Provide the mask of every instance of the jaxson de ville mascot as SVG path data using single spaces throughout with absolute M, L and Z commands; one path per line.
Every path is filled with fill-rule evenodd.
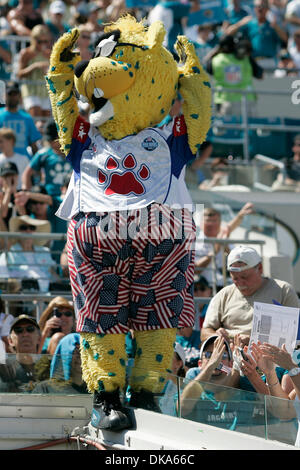
M 177 64 L 170 52 L 163 47 L 165 31 L 162 22 L 153 23 L 149 28 L 128 14 L 105 28 L 91 60 L 83 62 L 79 55 L 72 51 L 79 35 L 76 28 L 65 34 L 54 45 L 46 79 L 52 106 L 53 116 L 57 124 L 61 147 L 74 169 L 67 193 L 57 213 L 59 217 L 70 220 L 68 232 L 68 260 L 73 299 L 77 314 L 77 331 L 81 333 L 81 353 L 83 377 L 93 397 L 92 423 L 96 428 L 117 431 L 131 427 L 130 415 L 120 401 L 119 393 L 125 387 L 126 369 L 125 335 L 133 329 L 137 347 L 135 363 L 129 382 L 132 393 L 129 405 L 155 407 L 153 394 L 163 391 L 166 372 L 170 368 L 177 327 L 192 326 L 194 319 L 193 286 L 194 254 L 192 247 L 195 231 L 190 208 L 191 200 L 184 181 L 185 164 L 194 157 L 209 130 L 211 113 L 211 94 L 207 76 L 198 62 L 193 46 L 184 36 L 178 37 L 176 49 L 181 59 L 181 65 Z M 179 92 L 183 99 L 183 113 L 167 126 L 161 128 L 157 126 L 169 112 Z M 90 104 L 89 123 L 80 116 L 77 101 L 79 97 Z

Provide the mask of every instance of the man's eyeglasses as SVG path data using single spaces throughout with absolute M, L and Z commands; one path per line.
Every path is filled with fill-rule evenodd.
M 13 330 L 16 334 L 20 334 L 26 331 L 29 333 L 33 333 L 35 330 L 36 329 L 34 325 L 29 325 L 25 327 L 18 326 L 14 327 Z
M 48 44 L 51 42 L 48 40 L 37 40 L 37 43 L 40 44 Z
M 205 351 L 203 354 L 203 355 L 206 359 L 210 359 L 212 355 L 212 352 L 210 351 Z M 229 356 L 227 352 L 224 352 L 222 356 L 222 360 L 230 359 L 229 358 Z
M 19 227 L 19 231 L 26 231 L 30 230 L 31 231 L 35 231 L 36 229 L 36 227 L 32 225 L 24 224 L 25 225 L 20 225 Z
M 67 317 L 69 317 L 73 316 L 73 312 L 71 311 L 66 311 L 60 312 L 62 311 L 56 311 L 54 315 L 55 316 L 58 318 L 59 318 L 63 315 Z

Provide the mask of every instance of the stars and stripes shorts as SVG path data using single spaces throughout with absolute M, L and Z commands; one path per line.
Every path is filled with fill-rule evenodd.
M 118 211 L 111 213 L 80 213 L 70 222 L 68 230 L 68 261 L 73 300 L 77 315 L 77 331 L 102 334 L 125 333 L 130 329 L 139 331 L 192 326 L 194 322 L 194 303 L 193 298 L 195 225 L 191 213 L 186 209 L 174 209 L 154 203 L 145 208 L 128 211 Z

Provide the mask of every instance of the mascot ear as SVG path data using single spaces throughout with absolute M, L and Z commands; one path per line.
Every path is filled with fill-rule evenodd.
M 163 42 L 165 37 L 166 31 L 162 22 L 161 21 L 157 21 L 153 23 L 152 23 L 149 28 L 147 34 L 147 39 L 148 39 L 147 43 L 150 48 L 152 48 L 158 45 L 161 46 Z

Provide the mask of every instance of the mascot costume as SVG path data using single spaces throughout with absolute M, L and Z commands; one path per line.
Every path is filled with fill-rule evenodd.
M 194 158 L 210 127 L 211 95 L 208 77 L 200 65 L 192 45 L 185 36 L 178 36 L 176 50 L 181 61 L 179 65 L 163 44 L 165 32 L 162 22 L 155 22 L 149 28 L 128 14 L 104 29 L 91 61 L 83 61 L 73 49 L 79 34 L 76 28 L 64 34 L 54 45 L 46 80 L 61 147 L 74 168 L 70 183 L 57 215 L 69 222 L 67 247 L 70 279 L 74 304 L 77 314 L 77 331 L 81 336 L 81 353 L 83 377 L 93 397 L 92 424 L 99 429 L 118 431 L 132 426 L 129 410 L 121 404 L 120 393 L 126 385 L 126 362 L 125 337 L 130 330 L 134 332 L 136 343 L 136 357 L 129 383 L 132 392 L 129 405 L 155 407 L 153 395 L 161 393 L 172 359 L 177 327 L 193 326 L 194 318 L 193 285 L 194 280 L 193 245 L 195 234 L 190 197 L 184 182 L 185 164 Z M 183 100 L 183 113 L 165 127 L 157 126 L 168 114 L 179 93 Z M 88 102 L 91 110 L 88 123 L 79 113 L 78 99 Z

